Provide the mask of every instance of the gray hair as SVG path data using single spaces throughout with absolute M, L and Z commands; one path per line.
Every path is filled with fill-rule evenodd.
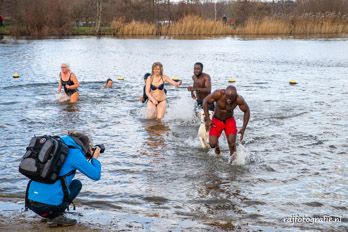
M 65 65 L 70 72 L 70 65 L 67 63 L 62 63 L 62 65 Z

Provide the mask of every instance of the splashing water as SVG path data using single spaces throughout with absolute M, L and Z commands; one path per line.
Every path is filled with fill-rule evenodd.
M 199 141 L 198 137 L 189 137 L 187 138 L 183 141 L 186 146 L 190 148 L 195 148 L 202 149 L 201 145 Z
M 240 143 L 237 147 L 237 156 L 235 160 L 233 160 L 231 164 L 237 166 L 243 166 L 247 164 L 249 160 L 249 152 L 245 146 Z
M 165 121 L 169 121 L 178 120 L 186 122 L 191 122 L 195 120 L 194 109 L 194 103 L 191 97 L 190 97 L 186 95 L 180 95 L 180 97 L 178 98 L 172 99 L 168 101 L 168 104 L 167 113 L 165 117 Z
M 67 96 L 67 95 L 63 93 L 58 93 L 60 94 L 56 94 L 56 100 L 61 103 L 66 102 L 70 100 L 69 96 Z
M 178 121 L 182 121 L 191 124 L 197 124 L 197 130 L 198 132 L 199 118 L 195 117 L 194 105 L 191 97 L 182 95 L 174 101 L 175 100 L 170 100 L 168 106 L 167 113 L 165 117 L 166 122 Z M 227 161 L 232 165 L 237 166 L 243 166 L 247 164 L 249 159 L 249 153 L 246 147 L 240 143 L 237 146 L 237 155 L 236 159 L 231 162 Z M 201 147 L 199 142 L 198 137 L 189 137 L 184 141 L 188 146 L 197 148 Z M 220 147 L 224 150 L 228 150 L 228 146 L 226 138 L 223 133 L 219 140 Z M 214 149 L 208 149 L 207 153 L 215 157 Z M 229 158 L 229 151 L 228 156 Z

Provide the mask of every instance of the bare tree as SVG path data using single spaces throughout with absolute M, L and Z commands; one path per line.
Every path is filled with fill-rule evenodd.
M 100 35 L 101 33 L 101 26 L 102 10 L 102 0 L 96 0 L 96 9 L 97 7 L 96 15 L 96 19 L 95 30 L 97 35 Z

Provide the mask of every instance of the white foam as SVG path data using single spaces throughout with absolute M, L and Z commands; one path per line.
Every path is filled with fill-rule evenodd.
M 179 120 L 187 122 L 190 122 L 194 120 L 194 102 L 191 97 L 187 96 L 179 95 L 181 96 L 177 99 L 172 99 L 168 100 L 168 105 L 167 112 L 165 118 L 166 121 Z
M 196 137 L 189 137 L 183 141 L 186 146 L 187 144 L 187 147 L 194 148 L 201 148 L 201 146 L 198 138 Z
M 65 102 L 70 100 L 70 97 L 63 93 L 58 93 L 60 94 L 56 94 L 56 100 L 58 100 L 60 102 Z
M 249 153 L 246 147 L 240 143 L 237 147 L 237 156 L 235 160 L 233 160 L 231 164 L 237 166 L 243 166 L 247 164 L 249 160 Z

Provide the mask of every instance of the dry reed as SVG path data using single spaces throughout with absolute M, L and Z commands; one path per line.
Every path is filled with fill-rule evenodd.
M 284 15 L 260 18 L 260 19 L 251 18 L 243 25 L 239 25 L 235 26 L 227 25 L 220 21 L 216 21 L 195 16 L 187 16 L 171 24 L 161 25 L 157 25 L 149 23 L 139 22 L 134 21 L 126 24 L 123 20 L 114 20 L 111 26 L 114 35 L 126 35 L 130 36 L 135 35 L 142 35 L 185 36 L 199 36 L 230 35 L 276 35 L 331 34 L 348 34 L 348 15 L 343 15 L 328 13 L 322 14 L 318 14 L 305 14 L 301 16 L 290 16 Z
M 227 25 L 223 24 L 223 22 L 206 19 L 201 18 L 196 16 L 187 16 L 176 22 L 171 24 L 157 25 L 148 23 L 140 22 L 133 21 L 129 23 L 126 23 L 121 19 L 114 20 L 111 25 L 112 30 L 114 35 L 121 35 L 119 36 L 128 35 L 152 35 L 175 36 L 193 36 L 216 35 L 228 35 L 232 33 L 232 29 Z
M 258 18 L 250 18 L 242 25 L 231 25 L 225 24 L 221 21 L 215 21 L 210 19 L 206 19 L 196 16 L 187 16 L 175 22 L 169 23 L 157 24 L 137 21 L 127 22 L 122 18 L 113 20 L 111 24 L 111 29 L 103 30 L 101 34 L 111 34 L 115 36 L 154 36 L 158 35 L 165 36 L 210 36 L 233 35 L 297 35 L 338 34 L 348 34 L 348 15 L 344 15 L 331 13 L 326 13 L 308 14 L 309 13 L 299 16 L 280 15 Z M 93 30 L 85 30 L 79 30 L 79 28 L 73 28 L 66 20 L 61 23 L 57 24 L 52 20 L 48 23 L 37 23 L 34 18 L 23 23 L 8 27 L 9 34 L 16 35 L 60 35 L 83 34 L 93 34 Z
M 325 34 L 348 34 L 348 15 L 340 15 L 329 13 L 325 14 L 305 14 L 301 16 L 281 16 L 267 17 L 260 19 L 250 18 L 244 26 L 238 26 L 235 32 L 236 34 L 251 35 L 275 35 L 280 34 L 284 35 Z
M 200 17 L 196 16 L 187 16 L 169 26 L 168 30 L 166 35 L 173 36 L 193 36 L 216 35 L 228 35 L 232 33 L 232 31 L 231 27 L 225 24 L 221 21 L 217 21 L 208 19 L 204 19 Z
M 117 35 L 121 36 L 128 35 L 140 36 L 151 35 L 156 35 L 156 26 L 153 24 L 142 22 L 133 21 L 129 23 L 125 23 L 123 19 L 112 20 L 111 26 L 113 35 Z

